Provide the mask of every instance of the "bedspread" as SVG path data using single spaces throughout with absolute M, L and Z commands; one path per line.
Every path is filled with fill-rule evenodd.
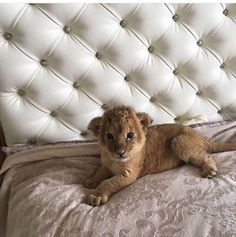
M 172 170 L 158 174 L 144 176 L 131 185 L 112 196 L 108 203 L 99 207 L 88 206 L 84 201 L 90 190 L 83 187 L 82 182 L 96 170 L 99 164 L 99 151 L 97 143 L 87 143 L 79 144 L 60 145 L 55 149 L 49 146 L 19 152 L 8 157 L 1 170 L 4 176 L 0 194 L 0 232 L 2 237 L 75 237 L 138 236 L 142 237 L 163 236 L 199 237 L 206 236 L 236 236 L 236 152 L 230 152 L 220 153 L 215 155 L 219 170 L 219 174 L 213 179 L 204 179 L 200 177 L 200 170 L 188 164 Z M 225 141 L 235 141 L 235 130 L 236 122 L 225 123 L 216 126 L 198 127 L 194 128 L 208 137 Z

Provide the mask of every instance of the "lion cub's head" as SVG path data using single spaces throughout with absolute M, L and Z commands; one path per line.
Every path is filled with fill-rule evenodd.
M 104 113 L 102 117 L 97 117 L 92 120 L 89 125 L 89 129 L 91 129 L 94 134 L 98 139 L 102 149 L 109 153 L 110 159 L 124 161 L 134 155 L 141 150 L 144 144 L 146 139 L 145 135 L 146 129 L 151 123 L 152 119 L 145 113 L 137 113 L 130 107 L 123 106 L 119 106 L 108 110 Z

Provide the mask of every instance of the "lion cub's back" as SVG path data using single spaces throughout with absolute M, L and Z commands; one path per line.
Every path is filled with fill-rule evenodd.
M 177 136 L 181 134 L 188 134 L 197 135 L 191 128 L 185 126 L 173 124 L 164 124 L 162 125 L 150 126 L 147 133 L 146 138 L 147 136 L 146 144 L 144 166 L 143 173 L 153 173 L 160 172 L 179 166 L 182 162 L 172 153 L 171 148 L 171 141 Z
M 148 128 L 147 139 L 155 140 L 156 139 L 161 140 L 172 139 L 177 136 L 181 134 L 191 134 L 195 135 L 196 133 L 189 127 L 181 125 L 173 124 L 163 124 L 161 125 L 157 125 L 151 126 Z

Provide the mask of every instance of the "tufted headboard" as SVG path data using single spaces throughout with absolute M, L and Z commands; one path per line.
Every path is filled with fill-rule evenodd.
M 109 106 L 120 104 L 131 105 L 137 110 L 149 113 L 156 123 L 171 123 L 185 121 L 194 117 L 205 116 L 209 122 L 236 118 L 236 4 L 131 4 L 0 4 L 0 117 L 7 144 L 39 143 L 91 138 L 87 130 L 88 121 L 101 114 Z

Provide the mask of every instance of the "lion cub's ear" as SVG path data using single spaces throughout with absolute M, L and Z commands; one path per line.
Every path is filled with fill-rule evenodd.
M 137 116 L 139 119 L 143 128 L 145 128 L 149 126 L 153 121 L 153 119 L 146 113 L 137 113 Z
M 100 130 L 101 124 L 100 126 L 101 122 L 101 117 L 95 117 L 95 118 L 91 120 L 88 126 L 88 129 L 92 131 L 95 137 L 99 137 L 98 136 L 100 132 Z

